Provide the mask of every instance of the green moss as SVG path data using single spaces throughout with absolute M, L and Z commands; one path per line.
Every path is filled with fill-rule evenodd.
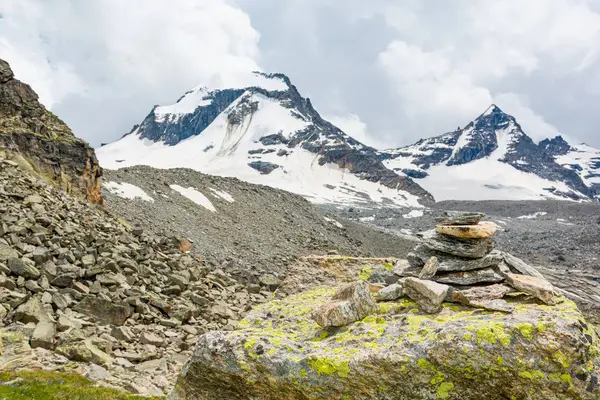
M 332 375 L 336 374 L 342 378 L 347 378 L 349 375 L 350 369 L 348 361 L 339 360 L 330 358 L 316 358 L 318 359 L 310 360 L 309 363 L 310 367 L 314 370 L 320 375 L 324 374 L 327 375 Z
M 570 366 L 570 364 L 566 356 L 559 350 L 555 352 L 552 355 L 553 360 L 560 364 L 564 369 L 568 369 Z
M 454 389 L 454 384 L 450 382 L 442 382 L 438 388 L 436 392 L 436 395 L 438 399 L 446 399 L 450 396 L 450 392 Z
M 19 371 L 5 372 L 0 373 L 0 382 L 16 381 L 10 385 L 0 385 L 0 398 L 4 400 L 30 399 L 43 400 L 110 400 L 159 399 L 163 397 L 146 397 L 136 396 L 123 391 L 96 386 L 93 382 L 77 374 L 35 370 L 23 370 Z
M 393 269 L 393 265 L 390 263 L 386 262 L 385 261 L 384 266 L 387 271 L 392 271 Z

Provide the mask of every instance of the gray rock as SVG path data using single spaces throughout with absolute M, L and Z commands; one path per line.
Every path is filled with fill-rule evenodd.
M 121 326 L 119 327 L 114 327 L 111 331 L 111 335 L 115 338 L 120 341 L 130 342 L 134 342 L 135 336 L 129 327 Z
M 363 282 L 353 282 L 341 286 L 332 297 L 330 302 L 321 306 L 312 312 L 312 317 L 321 327 L 343 326 L 363 319 L 369 315 L 374 313 L 379 309 L 371 295 L 367 284 Z
M 164 344 L 164 339 L 163 339 L 156 335 L 152 333 L 148 332 L 143 332 L 140 338 L 140 342 L 143 344 L 148 344 L 160 347 Z
M 407 256 L 412 267 L 420 268 L 432 257 L 438 258 L 438 272 L 452 272 L 467 271 L 497 266 L 501 263 L 504 257 L 502 252 L 495 250 L 486 255 L 482 258 L 477 259 L 463 258 L 449 255 L 428 249 L 424 244 L 420 244 L 413 249 Z
M 409 277 L 405 279 L 404 286 L 404 294 L 410 298 L 418 304 L 422 310 L 428 313 L 435 313 L 440 310 L 449 289 L 449 286 L 437 283 L 436 282 Z
M 68 295 L 64 295 L 60 293 L 54 293 L 52 296 L 52 300 L 53 304 L 55 304 L 58 309 L 63 310 L 67 308 L 72 304 L 72 300 Z
M 113 358 L 93 344 L 90 339 L 77 342 L 65 344 L 57 347 L 55 351 L 71 360 L 76 361 L 89 362 L 104 366 L 110 366 L 113 362 Z
M 423 267 L 419 274 L 419 279 L 429 279 L 433 278 L 436 274 L 438 270 L 438 267 L 439 263 L 437 258 L 436 257 L 432 257 L 427 260 L 427 261 Z
M 99 323 L 105 325 L 122 325 L 131 315 L 131 311 L 128 304 L 109 301 L 95 296 L 89 295 L 72 308 L 73 310 L 85 315 L 94 318 Z
M 46 349 L 52 349 L 54 345 L 54 336 L 56 332 L 56 328 L 55 324 L 48 320 L 41 320 L 36 326 L 33 332 L 30 342 L 32 348 L 36 348 L 38 347 Z
M 39 278 L 41 274 L 39 270 L 35 266 L 33 261 L 29 259 L 23 258 L 22 259 L 16 258 L 10 258 L 7 263 L 8 267 L 15 275 L 23 277 L 27 279 L 35 279 Z
M 469 306 L 483 309 L 490 311 L 496 311 L 508 313 L 512 313 L 515 309 L 515 307 L 502 299 L 498 299 L 494 300 L 471 301 Z
M 456 256 L 473 259 L 483 258 L 493 250 L 493 241 L 491 238 L 479 239 L 461 239 L 439 234 L 435 230 L 431 230 L 423 234 L 424 240 L 423 244 L 429 249 Z
M 537 277 L 540 278 L 545 279 L 543 275 L 534 268 L 525 263 L 524 261 L 508 253 L 503 253 L 504 260 L 510 269 L 516 273 L 519 274 Z
M 475 225 L 479 223 L 486 215 L 486 214 L 474 212 L 450 211 L 445 211 L 442 215 L 435 220 L 440 224 L 445 225 Z
M 399 282 L 388 286 L 383 288 L 377 292 L 372 295 L 376 301 L 391 301 L 396 300 L 400 298 L 404 295 L 404 286 L 403 281 L 399 281 Z
M 474 285 L 480 283 L 498 283 L 504 281 L 504 277 L 496 272 L 493 268 L 487 268 L 478 270 L 459 272 L 455 272 L 439 274 L 432 279 L 437 282 L 446 284 L 466 286 L 467 285 Z
M 281 285 L 281 281 L 276 277 L 272 275 L 268 274 L 264 274 L 266 275 L 262 275 L 259 279 L 261 285 L 268 288 L 270 291 L 274 291 Z

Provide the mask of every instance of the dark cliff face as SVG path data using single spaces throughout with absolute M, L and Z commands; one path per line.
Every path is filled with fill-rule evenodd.
M 50 181 L 69 193 L 99 205 L 103 203 L 100 186 L 100 179 L 102 172 L 93 149 L 84 141 L 74 136 L 66 124 L 39 103 L 37 94 L 26 84 L 15 79 L 8 63 L 0 59 L 0 153 L 40 176 Z
M 226 111 L 229 124 L 239 123 L 245 115 L 252 114 L 256 106 L 252 101 L 252 96 L 261 95 L 279 102 L 283 107 L 288 108 L 295 117 L 310 123 L 307 127 L 288 138 L 283 137 L 279 132 L 271 132 L 258 140 L 265 146 L 282 142 L 290 149 L 300 147 L 318 155 L 318 164 L 333 163 L 342 168 L 346 168 L 361 179 L 379 183 L 393 189 L 406 191 L 421 198 L 424 204 L 429 204 L 434 201 L 433 197 L 409 177 L 404 177 L 385 167 L 375 150 L 358 142 L 321 117 L 308 98 L 303 98 L 288 77 L 282 74 L 265 74 L 261 73 L 265 78 L 282 80 L 288 88 L 284 90 L 270 90 L 255 86 L 238 89 L 215 90 L 206 93 L 203 98 L 210 104 L 197 107 L 193 113 L 170 117 L 157 117 L 154 109 L 146 118 L 139 127 L 134 128 L 130 134 L 136 132 L 142 137 L 156 142 L 161 141 L 169 145 L 174 145 L 192 136 L 201 134 L 222 112 Z M 272 166 L 267 167 L 255 163 L 251 166 L 267 174 L 273 170 Z M 236 107 L 229 107 L 237 101 Z

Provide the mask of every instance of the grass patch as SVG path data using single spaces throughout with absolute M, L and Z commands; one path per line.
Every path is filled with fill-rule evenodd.
M 165 399 L 161 397 L 146 397 L 138 396 L 119 390 L 94 386 L 94 382 L 78 374 L 36 370 L 21 370 L 23 371 L 0 372 L 0 400 L 21 400 L 25 399 L 32 400 L 131 400 L 150 399 L 154 400 Z M 13 382 L 7 386 L 6 382 Z

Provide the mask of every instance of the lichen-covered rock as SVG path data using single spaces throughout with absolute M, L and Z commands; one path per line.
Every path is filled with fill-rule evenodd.
M 371 295 L 368 285 L 363 282 L 353 282 L 342 286 L 338 290 L 331 298 L 331 300 L 317 308 L 313 313 L 313 318 L 321 327 L 339 327 L 360 320 L 377 311 L 378 307 Z
M 310 311 L 329 297 L 336 289 L 318 288 L 312 291 L 261 306 L 249 314 L 241 324 L 242 329 L 231 332 L 211 332 L 201 336 L 192 358 L 185 365 L 170 400 L 211 400 L 220 398 L 232 400 L 315 400 L 319 399 L 428 400 L 440 399 L 485 400 L 525 399 L 538 400 L 597 399 L 600 394 L 598 383 L 600 368 L 598 337 L 571 301 L 564 300 L 553 307 L 531 303 L 514 302 L 515 310 L 512 314 L 489 312 L 448 304 L 436 315 L 422 314 L 414 303 L 404 299 L 396 302 L 380 303 L 379 314 L 341 328 L 324 330 L 310 318 Z
M 95 204 L 102 204 L 103 200 L 101 194 L 100 179 L 102 172 L 93 149 L 85 142 L 75 136 L 66 124 L 39 103 L 37 95 L 30 86 L 15 79 L 7 61 L 0 60 L 0 155 L 10 159 L 31 172 L 50 181 L 67 192 L 79 197 L 84 198 Z

